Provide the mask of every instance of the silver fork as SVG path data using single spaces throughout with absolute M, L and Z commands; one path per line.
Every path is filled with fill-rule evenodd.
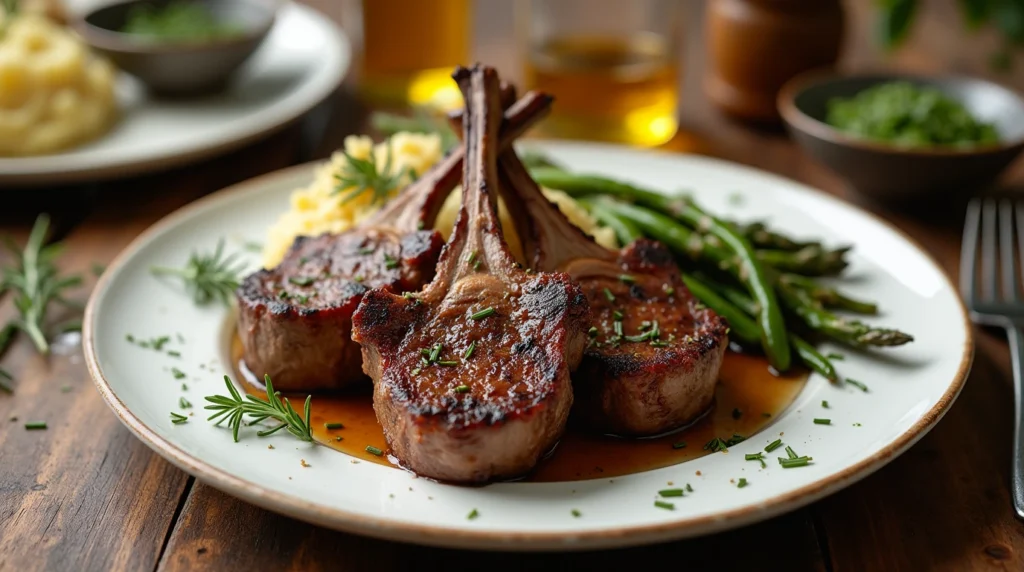
M 1024 357 L 1024 297 L 1022 293 L 1021 270 L 1017 261 L 1024 261 L 1024 205 L 1005 200 L 975 199 L 968 206 L 962 245 L 960 274 L 961 292 L 970 311 L 972 320 L 979 324 L 1002 327 L 1006 330 L 1011 354 L 1014 382 L 1015 412 L 1011 490 L 1015 510 L 1019 519 L 1024 519 L 1024 424 L 1022 420 L 1022 394 L 1024 390 L 1024 373 L 1021 368 Z M 981 244 L 980 260 L 978 254 L 979 239 Z

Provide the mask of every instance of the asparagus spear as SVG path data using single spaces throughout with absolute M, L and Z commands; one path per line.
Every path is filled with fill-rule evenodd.
M 758 250 L 757 255 L 761 261 L 781 271 L 789 272 L 806 276 L 817 276 L 836 275 L 846 268 L 848 264 L 844 257 L 849 248 L 828 250 L 812 245 L 795 251 L 787 250 Z
M 803 290 L 819 303 L 827 308 L 838 308 L 860 314 L 875 315 L 879 312 L 877 305 L 871 302 L 854 299 L 834 288 L 824 286 L 811 279 L 791 274 L 783 274 L 778 278 L 786 284 Z
M 631 202 L 635 202 L 654 209 L 676 218 L 675 205 L 688 200 L 684 198 L 670 199 L 662 194 L 623 183 L 600 176 L 575 174 L 556 167 L 541 166 L 530 168 L 531 175 L 541 186 L 561 190 L 575 197 L 596 194 L 607 194 Z M 827 249 L 820 242 L 808 241 L 798 241 L 768 229 L 763 222 L 739 223 L 722 219 L 722 222 L 746 238 L 756 248 L 766 250 L 789 251 L 799 251 L 810 247 L 816 255 L 833 264 L 837 264 L 834 260 L 843 260 L 845 254 L 850 248 Z
M 912 336 L 898 330 L 885 328 L 876 328 L 855 320 L 850 320 L 836 316 L 827 310 L 805 291 L 780 282 L 778 286 L 779 297 L 783 304 L 799 317 L 811 328 L 837 340 L 856 345 L 883 346 L 898 346 L 914 341 Z

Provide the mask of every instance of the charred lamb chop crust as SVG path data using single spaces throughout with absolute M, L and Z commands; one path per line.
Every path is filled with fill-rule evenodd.
M 337 235 L 328 234 L 297 238 L 277 268 L 260 270 L 246 277 L 236 294 L 239 304 L 238 330 L 243 346 L 246 365 L 256 376 L 270 375 L 276 387 L 284 391 L 322 391 L 342 389 L 368 381 L 361 368 L 361 349 L 351 339 L 351 316 L 366 290 L 379 287 L 400 291 L 416 291 L 432 279 L 444 239 L 432 227 L 445 198 L 461 181 L 464 150 L 460 146 L 357 228 Z M 545 114 L 544 107 L 518 105 L 508 109 L 500 144 L 508 145 Z M 508 86 L 502 90 L 503 103 L 512 103 L 515 91 Z
M 401 296 L 381 287 L 366 293 L 353 318 L 353 338 L 362 345 L 364 369 L 374 379 L 374 407 L 392 453 L 404 466 L 423 476 L 451 482 L 478 483 L 518 476 L 532 469 L 563 433 L 573 399 L 570 372 L 579 363 L 586 340 L 589 311 L 583 292 L 563 273 L 528 274 L 510 255 L 496 212 L 497 168 L 495 141 L 501 119 L 495 70 L 477 65 L 471 70 L 459 67 L 453 75 L 462 88 L 467 107 L 462 207 L 448 243 L 442 252 L 434 279 L 418 296 Z
M 520 208 L 528 215 L 517 217 L 525 251 L 533 268 L 541 272 L 566 271 L 582 288 L 592 308 L 592 336 L 579 369 L 574 373 L 575 413 L 586 425 L 598 431 L 627 436 L 647 436 L 663 433 L 687 424 L 699 417 L 712 403 L 718 374 L 727 346 L 727 328 L 720 316 L 698 303 L 685 286 L 671 254 L 662 244 L 642 238 L 616 253 L 603 248 L 565 218 L 558 208 L 547 200 L 513 151 L 507 149 L 499 158 L 506 204 L 511 210 Z

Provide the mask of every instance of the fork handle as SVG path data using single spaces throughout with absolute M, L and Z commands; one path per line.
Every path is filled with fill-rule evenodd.
M 1011 490 L 1015 511 L 1019 519 L 1024 519 L 1024 451 L 1022 447 L 1024 443 L 1024 409 L 1022 405 L 1024 390 L 1024 349 L 1024 329 L 1017 327 L 1008 327 L 1007 333 L 1011 354 L 1011 358 L 1014 381 L 1014 397 L 1015 409 Z

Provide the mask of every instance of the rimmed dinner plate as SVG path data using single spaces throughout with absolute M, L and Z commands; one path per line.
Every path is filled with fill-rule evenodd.
M 211 250 L 223 237 L 231 251 L 243 240 L 262 240 L 267 227 L 288 205 L 289 191 L 311 180 L 313 166 L 304 165 L 254 179 L 182 208 L 139 236 L 106 271 L 89 301 L 84 328 L 87 362 L 101 394 L 126 426 L 153 449 L 179 467 L 215 487 L 265 508 L 340 530 L 410 542 L 478 549 L 576 549 L 633 545 L 705 534 L 762 520 L 812 502 L 869 475 L 907 449 L 938 422 L 960 392 L 972 361 L 973 343 L 963 307 L 945 275 L 930 258 L 898 231 L 861 210 L 784 178 L 723 161 L 601 145 L 551 142 L 533 145 L 573 170 L 610 175 L 665 190 L 689 189 L 708 210 L 742 220 L 763 219 L 798 236 L 823 238 L 829 244 L 853 244 L 848 288 L 881 304 L 879 321 L 912 333 L 917 339 L 907 346 L 871 355 L 847 351 L 840 372 L 869 386 L 867 393 L 852 385 L 834 385 L 814 374 L 792 404 L 765 429 L 728 449 L 677 465 L 619 477 L 565 482 L 517 482 L 470 488 L 439 484 L 391 467 L 362 462 L 327 447 L 305 444 L 283 434 L 259 439 L 248 429 L 236 444 L 227 430 L 207 423 L 200 407 L 204 395 L 225 392 L 222 376 L 231 371 L 229 348 L 233 316 L 227 307 L 196 307 L 180 289 L 151 275 L 152 265 L 181 266 L 194 249 Z M 809 466 L 784 470 L 770 453 L 766 469 L 744 459 L 745 454 L 759 451 L 780 435 L 801 454 L 814 457 Z M 127 333 L 142 339 L 182 333 L 171 343 L 181 358 L 158 354 L 126 341 Z M 674 499 L 674 511 L 653 506 L 658 492 L 669 482 L 691 484 L 693 491 Z M 183 394 L 198 408 L 186 424 L 173 425 L 169 416 Z M 172 366 L 187 375 L 188 391 L 169 373 Z M 832 425 L 814 424 L 813 418 L 828 416 Z M 830 402 L 826 415 L 820 407 L 823 400 Z
M 340 84 L 350 65 L 350 48 L 346 37 L 336 24 L 315 10 L 299 4 L 289 2 L 282 5 L 273 28 L 264 42 L 246 63 L 227 89 L 215 95 L 176 100 L 149 97 L 139 81 L 123 72 L 119 74 L 117 88 L 120 116 L 112 130 L 91 142 L 59 153 L 24 157 L 0 157 L 0 186 L 34 186 L 114 178 L 177 166 L 234 149 L 285 126 L 320 103 Z

